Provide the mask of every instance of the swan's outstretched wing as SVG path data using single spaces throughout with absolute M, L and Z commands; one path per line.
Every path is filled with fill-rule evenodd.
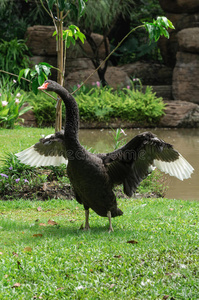
M 184 159 L 180 153 L 173 148 L 173 146 L 156 137 L 155 135 L 149 132 L 144 132 L 146 133 L 139 134 L 124 146 L 121 148 L 111 153 L 106 154 L 103 158 L 104 164 L 107 165 L 108 173 L 113 184 L 119 184 L 123 183 L 124 187 L 124 191 L 129 197 L 134 192 L 142 180 L 149 174 L 149 170 L 156 167 L 162 171 L 176 177 L 181 180 L 189 178 L 194 170 L 192 166 Z
M 19 153 L 15 154 L 21 162 L 28 165 L 37 167 L 44 166 L 48 166 L 52 165 L 54 166 L 58 166 L 62 164 L 67 164 L 67 160 L 66 151 L 64 145 L 64 137 L 63 132 L 58 132 L 55 134 L 49 135 L 44 138 L 40 139 L 40 141 L 34 145 L 29 148 L 26 149 Z

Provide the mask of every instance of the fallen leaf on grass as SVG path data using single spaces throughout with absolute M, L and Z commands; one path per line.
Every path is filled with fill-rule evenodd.
M 20 283 L 16 283 L 11 287 L 13 288 L 20 287 L 22 285 Z
M 173 208 L 169 208 L 170 211 L 173 211 L 175 209 Z
M 164 295 L 162 299 L 165 300 L 169 298 L 169 295 L 165 295 L 165 297 Z
M 46 224 L 44 223 L 40 223 L 39 226 L 46 226 Z
M 127 243 L 133 244 L 137 244 L 139 242 L 135 240 L 129 240 L 131 241 L 127 241 Z
M 40 234 L 33 234 L 33 237 L 42 237 L 44 235 Z
M 32 250 L 32 248 L 28 246 L 24 248 L 24 251 L 27 252 L 31 252 Z
M 121 258 L 123 256 L 121 255 L 114 255 L 114 258 Z
M 17 253 L 13 252 L 12 253 L 13 255 L 17 257 L 19 256 Z
M 57 225 L 59 224 L 54 221 L 49 219 L 48 222 L 49 225 Z

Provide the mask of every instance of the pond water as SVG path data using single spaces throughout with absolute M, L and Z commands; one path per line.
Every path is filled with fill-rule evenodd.
M 134 129 L 129 129 L 125 130 L 126 135 L 126 141 L 128 141 L 138 134 L 145 131 L 150 131 L 157 135 L 160 138 L 173 145 L 175 149 L 179 151 L 188 161 L 192 165 L 195 170 L 191 178 L 183 181 L 181 181 L 171 176 L 167 176 L 166 183 L 169 187 L 165 197 L 178 199 L 191 200 L 199 200 L 199 129 Z M 79 135 L 81 144 L 89 148 L 91 147 L 99 153 L 103 153 L 113 151 L 113 147 L 114 143 L 112 132 L 111 130 L 89 130 L 81 129 Z

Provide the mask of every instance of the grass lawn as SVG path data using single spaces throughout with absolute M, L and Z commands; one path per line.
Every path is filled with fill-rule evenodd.
M 195 299 L 199 299 L 199 202 L 193 202 L 163 199 L 156 199 L 126 200 L 119 200 L 119 206 L 124 212 L 123 216 L 113 219 L 114 232 L 108 234 L 108 218 L 101 218 L 91 211 L 90 221 L 91 229 L 88 233 L 79 229 L 84 220 L 84 208 L 75 201 L 51 200 L 42 202 L 25 200 L 7 201 L 0 201 L 0 299 L 15 299 L 19 300 L 40 299 L 103 299 Z M 52 221 L 57 222 L 54 226 Z
M 1 159 L 5 158 L 6 153 L 16 153 L 25 149 L 38 142 L 42 135 L 46 135 L 54 133 L 54 129 L 52 128 L 26 128 L 18 126 L 14 129 L 6 129 L 0 128 L 0 165 L 2 165 Z

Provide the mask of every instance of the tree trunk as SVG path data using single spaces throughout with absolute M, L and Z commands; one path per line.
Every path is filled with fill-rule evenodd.
M 57 11 L 58 20 L 57 23 L 57 30 L 58 28 L 57 37 L 57 65 L 59 70 L 57 74 L 57 81 L 62 87 L 63 85 L 63 79 L 64 81 L 63 75 L 64 71 L 63 69 L 64 65 L 63 58 L 63 18 L 63 12 L 61 11 Z M 62 127 L 62 99 L 58 99 L 56 110 L 56 114 L 55 131 L 56 132 L 60 131 Z

